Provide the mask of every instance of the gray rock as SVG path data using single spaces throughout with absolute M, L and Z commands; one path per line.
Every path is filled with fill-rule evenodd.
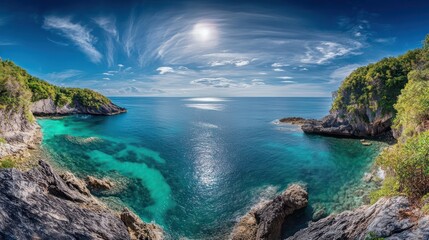
M 286 189 L 281 195 L 270 201 L 261 203 L 240 219 L 234 228 L 230 238 L 234 240 L 243 240 L 262 239 L 269 240 L 280 239 L 282 225 L 286 217 L 291 214 L 296 210 L 306 207 L 308 203 L 308 195 L 305 189 L 301 186 L 297 184 L 293 184 Z
M 348 137 L 373 137 L 382 135 L 390 131 L 392 123 L 393 114 L 383 114 L 381 110 L 377 110 L 377 112 L 373 113 L 369 110 L 363 110 L 353 113 L 346 113 L 338 111 L 334 112 L 320 120 L 307 120 L 301 127 L 304 132 L 307 133 L 331 136 Z
M 421 213 L 413 208 L 407 198 L 403 197 L 394 197 L 392 198 L 383 198 L 373 205 L 369 206 L 363 206 L 353 211 L 346 211 L 339 214 L 329 216 L 316 222 L 311 223 L 308 227 L 301 230 L 293 236 L 287 239 L 291 240 L 339 239 L 357 239 L 361 240 L 369 238 L 400 239 L 429 239 L 429 217 L 422 217 L 419 221 L 415 221 L 421 217 Z
M 114 186 L 113 182 L 109 181 L 111 180 L 103 179 L 99 179 L 92 176 L 88 176 L 86 180 L 88 184 L 88 185 L 91 189 L 104 190 L 108 190 L 113 188 Z
M 70 174 L 65 177 L 66 181 L 55 173 L 47 163 L 40 161 L 39 166 L 27 172 L 22 172 L 16 169 L 6 169 L 0 170 L 0 239 L 130 239 L 127 227 L 119 217 L 86 193 Z

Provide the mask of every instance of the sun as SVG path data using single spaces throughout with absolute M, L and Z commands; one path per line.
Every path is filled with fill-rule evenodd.
M 196 41 L 203 42 L 207 42 L 215 39 L 217 34 L 216 28 L 213 24 L 205 23 L 198 23 L 196 24 L 195 24 L 192 30 L 192 33 L 193 37 Z

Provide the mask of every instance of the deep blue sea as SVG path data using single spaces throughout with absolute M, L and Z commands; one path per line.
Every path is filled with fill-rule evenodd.
M 43 146 L 50 154 L 55 166 L 71 171 L 82 178 L 88 175 L 109 178 L 116 182 L 116 189 L 95 194 L 112 207 L 128 206 L 146 221 L 152 221 L 161 225 L 175 240 L 181 237 L 192 239 L 224 239 L 229 233 L 236 220 L 262 199 L 269 199 L 286 188 L 290 183 L 299 182 L 307 185 L 310 199 L 310 207 L 298 213 L 298 220 L 290 221 L 284 236 L 290 234 L 311 219 L 314 209 L 324 209 L 326 213 L 352 208 L 362 203 L 362 178 L 369 169 L 382 144 L 376 143 L 369 147 L 362 146 L 359 140 L 341 139 L 303 134 L 298 127 L 285 124 L 276 124 L 275 120 L 283 117 L 298 116 L 309 118 L 321 118 L 329 112 L 331 98 L 112 98 L 113 102 L 129 110 L 126 114 L 104 117 L 82 115 L 66 117 L 62 119 L 39 119 L 44 135 Z

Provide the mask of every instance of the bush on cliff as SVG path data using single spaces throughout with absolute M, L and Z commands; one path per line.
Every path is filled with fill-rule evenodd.
M 405 139 L 417 135 L 420 131 L 428 130 L 429 126 L 429 68 L 424 70 L 417 70 L 413 71 L 408 75 L 409 81 L 401 93 L 395 106 L 397 113 L 394 123 L 394 129 L 400 132 L 401 139 Z
M 383 151 L 377 159 L 377 164 L 381 165 L 386 171 L 389 177 L 396 179 L 398 186 L 398 191 L 402 192 L 415 199 L 420 198 L 429 192 L 429 131 L 426 131 L 419 134 L 408 139 L 404 142 L 400 142 L 390 148 Z M 390 182 L 385 181 L 384 183 L 385 187 Z

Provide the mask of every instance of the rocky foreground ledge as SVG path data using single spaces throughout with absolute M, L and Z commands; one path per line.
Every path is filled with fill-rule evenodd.
M 230 239 L 235 240 L 251 240 L 255 239 L 262 240 L 275 240 L 280 239 L 281 232 L 281 228 L 287 216 L 292 214 L 296 210 L 306 207 L 308 203 L 308 195 L 306 190 L 301 186 L 297 184 L 293 184 L 286 189 L 282 194 L 270 201 L 262 202 L 253 208 L 244 216 L 240 220 L 233 229 Z
M 162 229 L 156 225 L 144 223 L 133 213 L 126 208 L 121 214 L 111 211 L 90 194 L 84 182 L 76 178 L 70 173 L 58 176 L 46 162 L 40 161 L 39 166 L 27 172 L 23 172 L 16 169 L 0 169 L 0 239 L 151 239 L 156 240 L 165 238 Z
M 353 211 L 346 211 L 336 215 L 332 215 L 311 224 L 306 228 L 299 231 L 293 236 L 288 238 L 288 240 L 344 239 L 362 240 L 371 239 L 429 239 L 429 216 L 425 216 L 419 209 L 414 208 L 407 198 L 403 197 L 395 197 L 391 198 L 383 198 L 373 205 L 369 206 L 363 206 Z

